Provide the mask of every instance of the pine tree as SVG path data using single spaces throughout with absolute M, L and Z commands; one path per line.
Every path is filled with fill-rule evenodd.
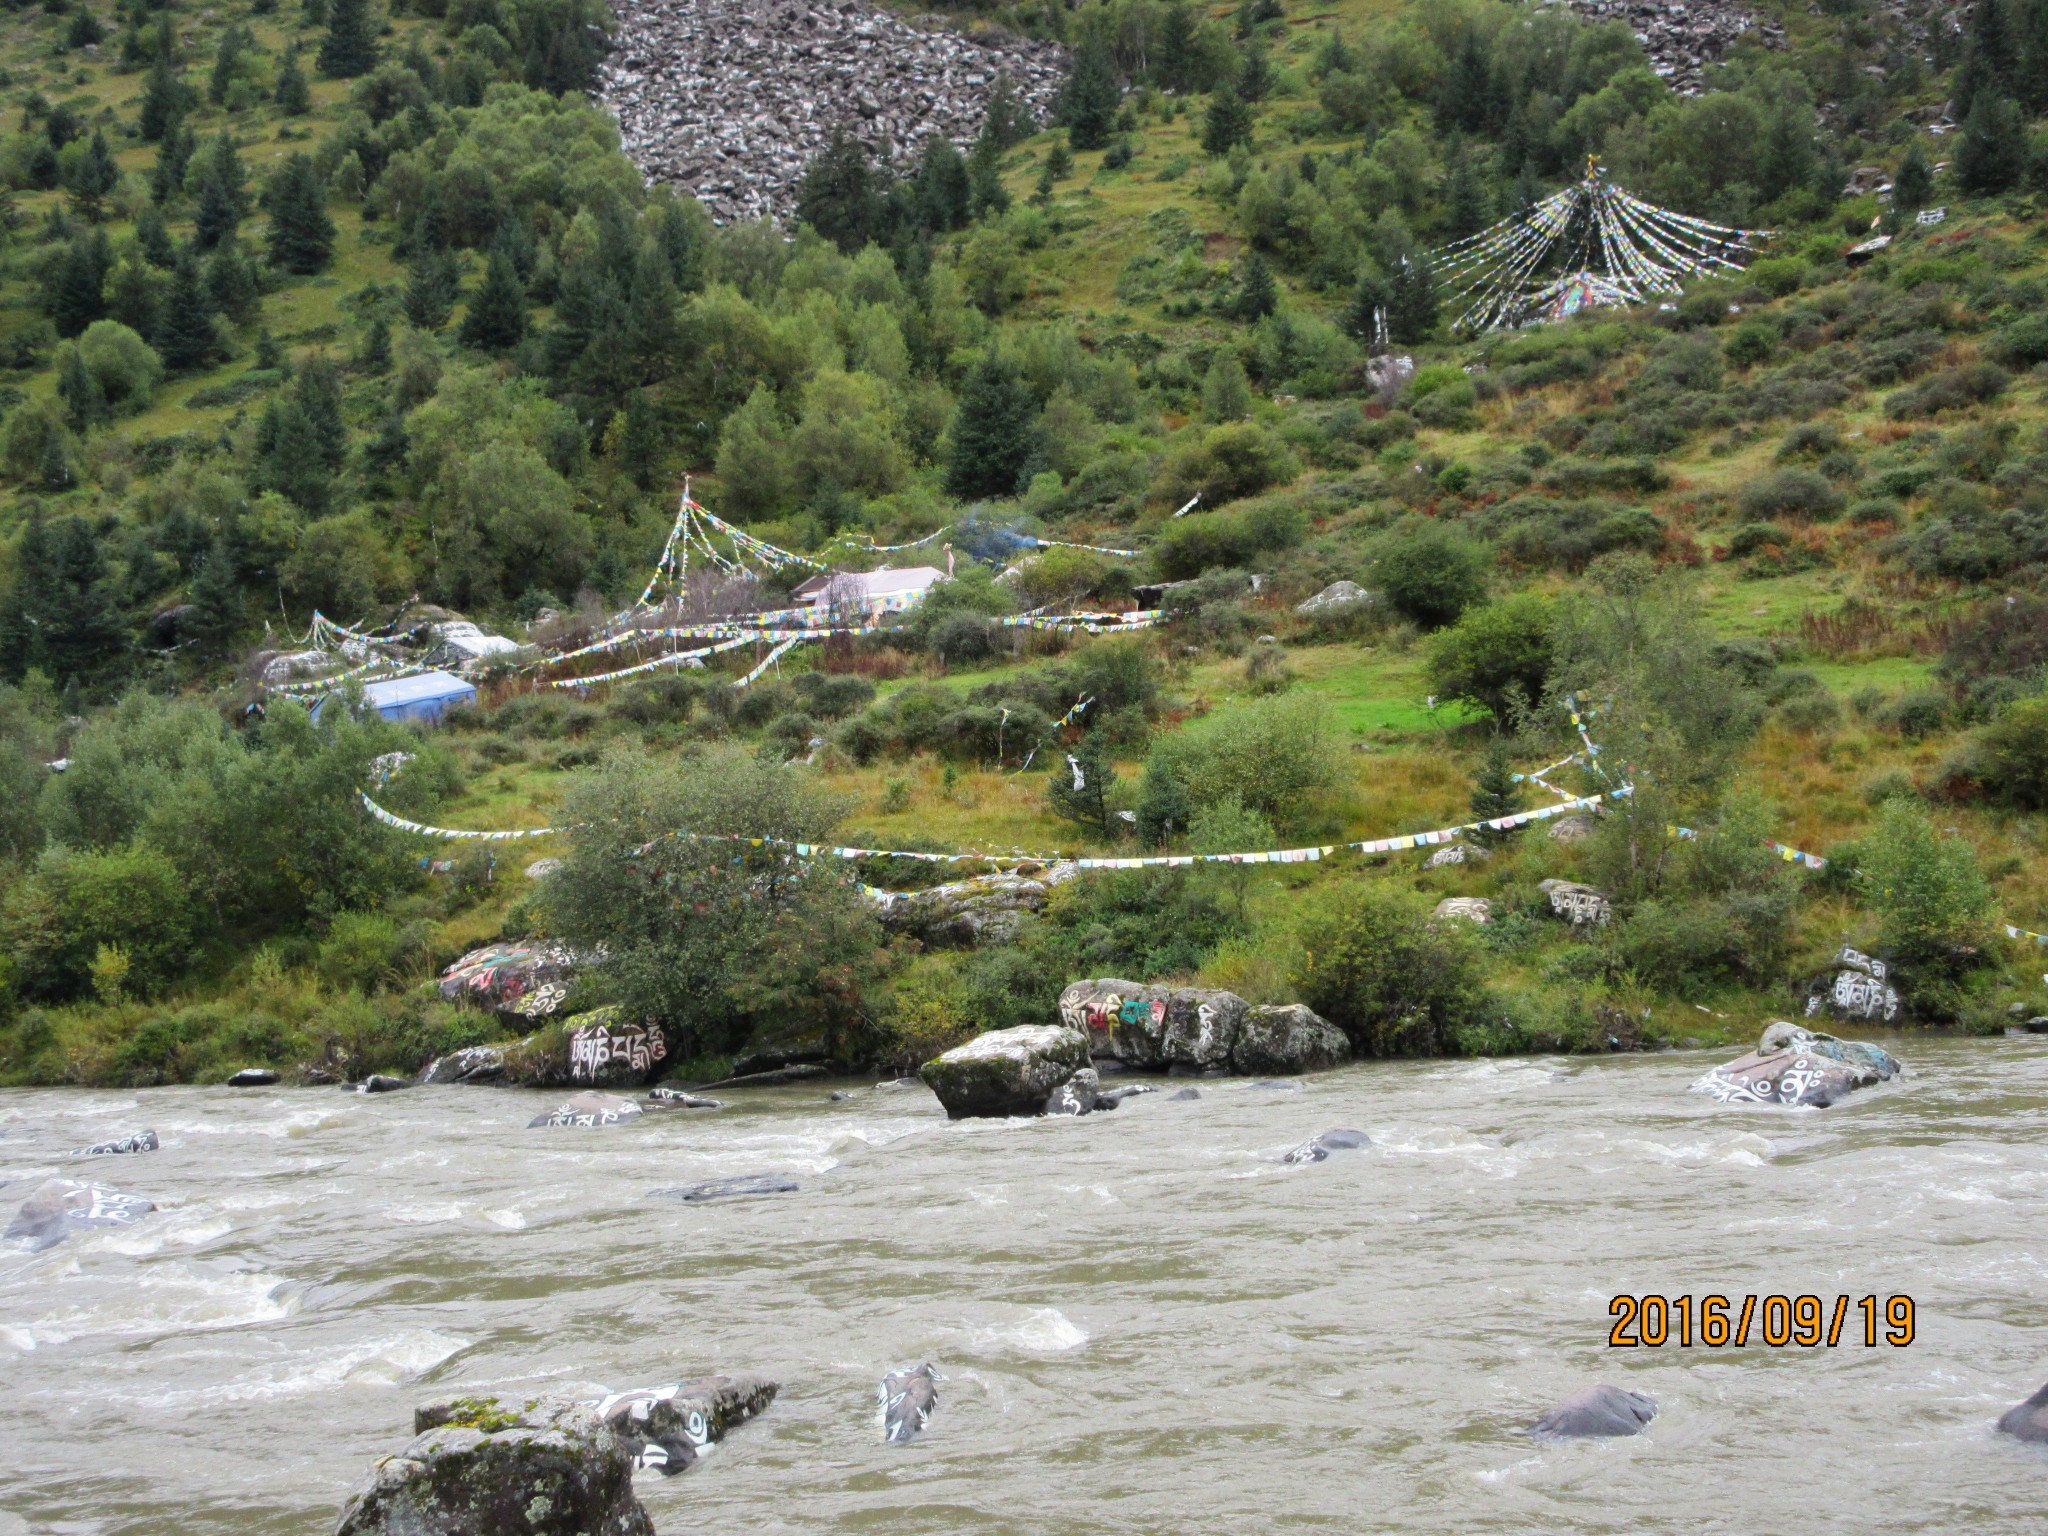
M 1255 322 L 1275 313 L 1278 306 L 1278 289 L 1271 270 L 1260 254 L 1253 252 L 1247 259 L 1242 270 L 1240 285 L 1232 306 L 1237 318 L 1248 323 Z
M 188 251 L 180 254 L 159 312 L 158 328 L 151 342 L 167 368 L 176 373 L 205 367 L 216 353 L 218 342 L 214 327 L 214 307 L 195 257 Z
M 967 162 L 971 213 L 976 218 L 1002 213 L 1010 207 L 1010 196 L 1001 179 L 1000 160 L 1002 149 L 998 140 L 985 124 L 982 134 L 977 138 Z
M 1491 223 L 1491 210 L 1488 205 L 1485 187 L 1474 159 L 1460 149 L 1451 155 L 1452 165 L 1446 196 L 1446 219 L 1453 237 L 1462 237 L 1477 233 Z
M 993 350 L 986 353 L 967 378 L 952 426 L 952 441 L 945 482 L 948 494 L 960 500 L 1015 496 L 1020 492 L 1023 476 L 1038 451 L 1035 404 L 1017 369 Z
M 389 371 L 392 365 L 392 353 L 389 323 L 380 315 L 372 323 L 366 335 L 357 363 L 358 370 L 366 375 L 379 376 Z
M 1265 48 L 1254 41 L 1245 48 L 1235 84 L 1236 93 L 1244 102 L 1255 103 L 1264 100 L 1271 90 L 1274 82 L 1273 72 Z
M 310 275 L 323 270 L 331 259 L 337 231 L 325 208 L 325 192 L 313 161 L 305 154 L 295 154 L 271 179 L 263 199 L 271 221 L 267 246 L 271 264 L 296 275 Z
M 1235 355 L 1222 350 L 1207 371 L 1202 382 L 1202 410 L 1204 419 L 1212 423 L 1240 421 L 1248 416 L 1252 408 L 1252 397 L 1248 381 Z
M 999 153 L 1009 150 L 1037 131 L 1037 125 L 1030 110 L 1019 97 L 1008 72 L 999 74 L 985 110 L 982 132 L 991 135 L 996 141 Z
M 1136 830 L 1140 840 L 1148 847 L 1165 847 L 1173 837 L 1185 833 L 1192 819 L 1194 807 L 1178 765 L 1173 759 L 1156 754 L 1146 764 L 1138 802 L 1135 808 Z
M 74 209 L 89 222 L 98 224 L 103 212 L 105 199 L 118 184 L 120 173 L 101 131 L 96 128 L 85 154 L 75 162 L 68 190 Z
M 1070 74 L 1061 92 L 1055 117 L 1067 126 L 1074 148 L 1082 150 L 1102 149 L 1108 142 L 1122 96 L 1114 62 L 1100 34 L 1091 34 L 1074 53 Z
M 218 41 L 216 59 L 209 81 L 208 98 L 214 106 L 223 106 L 236 79 L 243 51 L 254 41 L 249 33 L 239 25 L 231 25 L 222 32 Z
M 339 376 L 331 361 L 323 354 L 314 357 L 303 364 L 294 383 L 292 393 L 308 424 L 320 463 L 330 471 L 339 471 L 346 462 L 348 437 L 343 411 Z
M 74 337 L 105 314 L 104 285 L 111 262 L 104 233 L 91 236 L 79 235 L 71 241 L 53 273 L 53 287 L 45 305 L 60 337 Z
M 1112 818 L 1107 795 L 1119 777 L 1110 759 L 1091 734 L 1052 765 L 1048 783 L 1048 806 L 1056 814 L 1096 830 L 1106 837 L 1112 831 Z
M 1397 344 L 1412 345 L 1425 341 L 1436 327 L 1439 306 L 1433 272 L 1423 257 L 1403 258 L 1390 277 L 1387 315 L 1390 339 Z
M 1930 201 L 1933 191 L 1933 169 L 1916 141 L 1910 143 L 1894 177 L 1893 196 L 1894 207 L 1904 213 L 1921 209 Z
M 281 66 L 274 92 L 274 101 L 285 116 L 302 116 L 311 110 L 311 99 L 309 83 L 299 63 L 296 48 L 286 53 Z
M 2025 172 L 2026 156 L 2025 123 L 2018 104 L 2011 98 L 1989 89 L 1979 91 L 1970 108 L 1954 158 L 1953 173 L 1957 186 L 1966 193 L 1979 196 L 1997 195 L 2016 187 Z
M 309 28 L 325 27 L 329 22 L 329 0 L 302 0 L 301 11 L 301 24 Z
M 137 248 L 151 265 L 161 270 L 169 270 L 176 261 L 176 247 L 172 240 L 167 222 L 160 207 L 153 202 L 145 205 L 137 217 L 135 228 Z
M 1252 122 L 1250 110 L 1233 89 L 1226 85 L 1215 92 L 1205 115 L 1201 140 L 1203 150 L 1210 155 L 1224 155 L 1239 144 L 1250 144 L 1252 137 Z
M 2004 0 L 1978 0 L 1974 6 L 1963 58 L 1952 86 L 1952 101 L 1972 107 L 1977 97 L 1988 89 L 2005 90 L 2013 79 L 2017 62 L 2010 19 Z
M 83 359 L 76 345 L 64 347 L 57 388 L 58 395 L 64 403 L 67 422 L 74 430 L 82 432 L 106 419 L 109 414 L 108 403 L 103 389 Z
M 828 145 L 807 164 L 798 183 L 795 204 L 796 218 L 830 241 L 844 253 L 852 255 L 877 236 L 882 203 L 865 146 L 836 126 Z
M 1376 269 L 1368 267 L 1363 269 L 1357 285 L 1340 318 L 1345 330 L 1371 348 L 1380 340 L 1380 327 L 1391 299 L 1390 287 Z
M 29 667 L 40 669 L 67 691 L 83 677 L 89 681 L 110 671 L 123 649 L 119 618 L 108 588 L 106 559 L 92 529 L 83 519 L 73 515 L 50 522 L 39 516 L 31 519 L 16 556 L 17 575 L 4 623 L 7 671 L 18 678 Z M 44 490 L 68 490 L 72 480 L 62 433 L 51 433 L 46 442 L 47 458 L 42 477 Z
M 198 563 L 189 585 L 188 600 L 193 611 L 181 621 L 181 632 L 189 632 L 205 651 L 217 653 L 224 649 L 242 623 L 245 602 L 237 576 L 237 563 L 225 540 L 218 538 Z
M 1475 776 L 1469 803 L 1476 820 L 1496 820 L 1512 814 L 1521 806 L 1522 792 L 1512 770 L 1512 756 L 1505 738 L 1497 734 L 1489 742 L 1487 754 Z M 1478 833 L 1480 841 L 1489 843 L 1501 840 L 1506 834 L 1489 828 Z
M 1489 63 L 1484 45 L 1469 26 L 1443 77 L 1437 105 L 1437 122 L 1447 132 L 1479 133 L 1487 127 L 1488 107 L 1492 95 Z
M 172 59 L 168 54 L 160 54 L 147 75 L 139 110 L 139 129 L 144 142 L 159 143 L 184 112 L 187 102 L 186 90 L 179 78 Z
M 256 488 L 274 490 L 305 511 L 316 516 L 326 512 L 332 493 L 332 478 L 314 428 L 294 391 L 273 397 L 257 425 L 252 481 Z
M 209 255 L 204 267 L 205 288 L 214 311 L 237 325 L 251 323 L 258 315 L 261 297 L 261 281 L 254 262 L 238 242 L 230 241 L 219 246 Z
M 671 372 L 684 349 L 678 297 L 670 277 L 667 261 L 658 250 L 649 247 L 640 253 L 634 272 L 625 313 L 626 354 L 632 361 L 632 375 L 638 383 L 652 380 Z
M 462 345 L 488 351 L 503 351 L 520 343 L 527 333 L 526 293 L 509 258 L 500 252 L 491 254 L 483 283 L 471 298 L 458 334 Z
M 179 119 L 170 125 L 159 148 L 157 161 L 152 173 L 151 194 L 153 200 L 159 207 L 168 206 L 181 195 L 187 168 L 195 152 L 195 137 L 191 128 Z
M 99 44 L 105 38 L 105 29 L 89 9 L 81 6 L 73 15 L 65 35 L 65 46 L 69 49 L 78 49 Z
M 1172 0 L 1161 17 L 1159 41 L 1152 54 L 1152 73 L 1155 83 L 1165 90 L 1178 93 L 1192 89 L 1196 54 L 1196 36 L 1194 16 L 1185 0 Z
M 200 168 L 194 215 L 194 243 L 200 251 L 208 251 L 234 236 L 249 210 L 245 172 L 231 137 L 223 131 L 207 146 Z
M 459 277 L 453 254 L 443 249 L 434 249 L 421 254 L 413 260 L 403 302 L 406 318 L 416 328 L 430 333 L 440 330 L 447 322 L 457 298 Z
M 351 78 L 368 73 L 376 67 L 378 52 L 376 37 L 377 27 L 371 14 L 369 0 L 332 0 L 328 20 L 328 31 L 315 61 L 322 75 L 337 78 Z
M 131 252 L 116 265 L 105 289 L 107 316 L 134 330 L 140 336 L 146 337 L 154 333 L 159 309 L 161 282 L 154 268 Z
M 655 482 L 654 474 L 661 447 L 660 425 L 653 406 L 644 390 L 636 390 L 629 393 L 624 413 L 624 427 L 620 450 L 620 464 L 642 491 L 652 490 Z
M 964 227 L 970 216 L 971 194 L 967 165 L 955 147 L 941 135 L 935 133 L 926 140 L 916 175 L 914 208 L 916 221 L 921 228 L 935 232 L 947 232 Z
M 1801 107 L 1787 103 L 1779 106 L 1766 121 L 1764 135 L 1756 157 L 1755 178 L 1760 195 L 1766 202 L 1773 201 L 1790 191 L 1813 183 L 1817 166 L 1811 116 Z M 1840 187 L 1837 179 L 1832 186 Z

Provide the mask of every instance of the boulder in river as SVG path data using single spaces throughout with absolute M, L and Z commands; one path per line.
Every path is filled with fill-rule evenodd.
M 799 1191 L 799 1184 L 792 1176 L 779 1173 L 762 1173 L 728 1177 L 692 1185 L 656 1190 L 652 1197 L 678 1200 L 687 1203 L 707 1203 L 721 1200 L 757 1197 Z
M 896 895 L 880 908 L 877 915 L 884 930 L 911 936 L 932 947 L 964 947 L 1012 941 L 1025 918 L 1042 910 L 1055 887 L 1078 873 L 1078 866 L 1070 862 L 1053 865 L 1032 876 L 1019 872 L 995 873 Z
M 502 1083 L 514 1086 L 613 1088 L 644 1085 L 657 1074 L 668 1054 L 667 1040 L 658 1026 L 622 1022 L 617 1008 L 608 1007 L 547 1021 L 521 1038 L 493 1045 L 471 1047 L 434 1061 L 423 1075 L 421 1082 Z
M 127 1226 L 156 1209 L 153 1202 L 95 1183 L 84 1183 L 67 1179 L 50 1179 L 41 1184 L 22 1205 L 0 1239 L 25 1243 L 34 1253 L 53 1247 L 78 1231 L 96 1228 Z
M 574 1015 L 564 1021 L 569 1080 L 598 1087 L 644 1084 L 657 1072 L 668 1053 L 666 1037 L 659 1025 L 626 1020 L 620 1008 L 614 1005 Z
M 449 1002 L 467 1002 L 502 1015 L 538 1019 L 554 1015 L 567 997 L 568 984 L 580 958 L 565 946 L 532 941 L 513 944 L 493 944 L 467 953 L 444 970 L 439 982 L 440 997 Z
M 2007 1411 L 1997 1422 L 1998 1430 L 2030 1443 L 2048 1444 L 2048 1384 L 2044 1386 L 2031 1397 Z
M 414 1086 L 413 1080 L 384 1074 L 372 1074 L 357 1084 L 356 1091 L 365 1094 L 380 1094 L 398 1091 Z
M 1052 1092 L 1090 1062 L 1087 1040 L 1079 1031 L 1061 1026 L 1030 1025 L 989 1032 L 924 1064 L 919 1074 L 937 1096 L 951 1118 L 1037 1115 Z
M 1554 879 L 1540 881 L 1538 888 L 1547 898 L 1553 914 L 1575 926 L 1605 927 L 1611 920 L 1612 910 L 1609 898 L 1593 887 L 1578 883 Z
M 1352 1053 L 1346 1035 L 1303 1004 L 1251 1007 L 1246 1011 L 1230 1056 L 1233 1070 L 1246 1075 L 1290 1074 L 1316 1071 L 1348 1061 Z
M 937 1404 L 937 1386 L 944 1379 L 928 1361 L 917 1367 L 890 1373 L 883 1378 L 878 1391 L 879 1412 L 886 1443 L 907 1443 L 923 1430 Z
M 1892 1022 L 1898 1018 L 1904 1005 L 1898 991 L 1888 982 L 1888 965 L 1845 945 L 1834 958 L 1832 973 L 1813 985 L 1805 1010 L 1808 1019 L 1824 1014 L 1833 1019 L 1866 1022 Z
M 1767 1027 L 1756 1051 L 1705 1073 L 1691 1085 L 1692 1091 L 1708 1094 L 1722 1102 L 1821 1107 L 1832 1104 L 1857 1089 L 1894 1078 L 1903 1072 L 1902 1064 L 1879 1047 L 1863 1042 L 1849 1041 L 1781 1021 Z
M 1369 1149 L 1373 1144 L 1365 1133 L 1349 1129 L 1335 1129 L 1325 1132 L 1286 1153 L 1282 1161 L 1293 1166 L 1326 1160 L 1333 1152 Z
M 506 1076 L 505 1052 L 501 1046 L 482 1045 L 464 1048 L 434 1060 L 420 1075 L 421 1084 L 473 1084 L 502 1081 Z
M 659 1085 L 649 1090 L 647 1097 L 650 1103 L 663 1108 L 690 1109 L 719 1109 L 723 1107 L 723 1101 L 713 1098 L 701 1096 L 688 1091 L 663 1085 Z
M 1631 1436 L 1640 1433 L 1656 1415 L 1654 1400 L 1639 1393 L 1604 1384 L 1573 1394 L 1541 1417 L 1528 1431 L 1539 1438 L 1574 1438 Z
M 590 1403 L 528 1402 L 467 1398 L 415 1410 L 415 1438 L 400 1453 L 383 1458 L 351 1496 L 335 1536 L 653 1536 L 653 1524 L 632 1490 L 633 1453 Z
M 779 1391 L 779 1384 L 760 1375 L 713 1375 L 678 1383 L 611 1394 L 593 1403 L 600 1420 L 625 1444 L 637 1468 L 653 1468 L 670 1477 L 685 1471 L 698 1460 L 704 1447 L 723 1439 L 728 1432 L 766 1409 Z
M 531 1120 L 528 1128 L 565 1126 L 584 1127 L 612 1126 L 636 1119 L 644 1113 L 641 1103 L 617 1095 L 598 1092 L 584 1092 L 573 1095 L 554 1110 Z
M 1042 1114 L 1073 1116 L 1088 1114 L 1101 1107 L 1115 1108 L 1115 1100 L 1104 1106 L 1099 1077 L 1093 1067 L 1084 1067 L 1054 1089 L 1042 1105 Z
M 126 1137 L 101 1143 L 78 1149 L 69 1154 L 76 1157 L 131 1154 L 158 1150 L 160 1146 L 159 1138 L 154 1130 L 145 1130 Z
M 281 1076 L 275 1069 L 265 1068 L 247 1068 L 236 1072 L 226 1080 L 226 1086 L 243 1087 L 270 1086 L 279 1082 Z

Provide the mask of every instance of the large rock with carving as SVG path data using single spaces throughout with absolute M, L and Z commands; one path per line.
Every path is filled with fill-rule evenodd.
M 1041 912 L 1053 889 L 1079 872 L 1074 863 L 1061 863 L 1034 874 L 1015 872 L 995 873 L 893 896 L 881 906 L 877 915 L 884 929 L 914 937 L 931 946 L 967 947 L 1012 941 L 1025 917 Z
M 1043 1112 L 1049 1096 L 1090 1063 L 1088 1042 L 1081 1032 L 1064 1026 L 1034 1025 L 989 1032 L 923 1065 L 919 1075 L 938 1097 L 951 1118 L 1036 1115 Z
M 1547 898 L 1553 914 L 1576 927 L 1605 927 L 1612 919 L 1611 901 L 1604 893 L 1584 884 L 1554 879 L 1540 881 L 1538 888 Z
M 762 1376 L 744 1374 L 711 1376 L 678 1383 L 613 1393 L 591 1404 L 604 1424 L 622 1439 L 637 1468 L 651 1468 L 671 1477 L 687 1470 L 699 1459 L 703 1449 L 764 1410 L 778 1393 L 779 1384 Z
M 1460 920 L 1485 925 L 1492 921 L 1492 901 L 1483 897 L 1449 897 L 1439 901 L 1432 915 L 1435 920 Z
M 1888 982 L 1888 965 L 1845 945 L 1834 958 L 1834 972 L 1813 985 L 1805 1011 L 1808 1019 L 1824 1015 L 1838 1021 L 1873 1022 L 1894 1022 L 1904 1009 L 1899 992 Z
M 1297 1005 L 1251 1007 L 1245 1012 L 1233 1048 L 1230 1066 L 1238 1073 L 1255 1076 L 1291 1075 L 1320 1070 L 1347 1062 L 1351 1056 L 1350 1043 L 1342 1031 L 1305 1006 Z
M 1782 1021 L 1767 1026 L 1756 1051 L 1704 1074 L 1691 1085 L 1692 1091 L 1707 1094 L 1725 1103 L 1749 1103 L 1799 1107 L 1825 1107 L 1858 1089 L 1895 1078 L 1903 1072 L 1902 1064 L 1882 1048 L 1863 1042 L 1845 1040 Z
M 440 997 L 449 1002 L 467 1002 L 505 1016 L 539 1019 L 554 1015 L 565 1001 L 571 976 L 580 958 L 565 946 L 537 942 L 494 944 L 467 953 L 442 972 L 439 984 Z
M 606 1423 L 595 1404 L 472 1397 L 416 1409 L 413 1440 L 399 1453 L 382 1459 L 353 1493 L 341 1517 L 335 1536 L 653 1536 L 653 1525 L 631 1486 L 635 1457 L 628 1441 Z
M 77 1232 L 99 1228 L 128 1226 L 157 1208 L 151 1201 L 98 1184 L 64 1179 L 48 1179 L 35 1189 L 0 1236 L 38 1252 L 54 1246 Z

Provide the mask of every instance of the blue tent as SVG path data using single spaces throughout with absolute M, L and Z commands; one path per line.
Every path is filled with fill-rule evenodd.
M 436 670 L 419 674 L 369 683 L 361 689 L 365 704 L 387 720 L 431 722 L 438 719 L 445 710 L 456 705 L 476 703 L 477 695 L 473 685 L 450 673 Z M 334 695 L 326 695 L 314 709 L 316 717 Z

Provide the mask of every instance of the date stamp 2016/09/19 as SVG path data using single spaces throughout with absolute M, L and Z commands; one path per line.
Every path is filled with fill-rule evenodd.
M 1754 1341 L 1773 1348 L 1853 1345 L 1907 1347 L 1915 1340 L 1915 1305 L 1910 1295 L 1835 1297 L 1831 1308 L 1819 1295 L 1747 1295 L 1735 1300 L 1720 1294 L 1667 1296 L 1650 1294 L 1614 1296 L 1608 1311 L 1615 1320 L 1607 1338 L 1610 1348 L 1743 1347 Z

